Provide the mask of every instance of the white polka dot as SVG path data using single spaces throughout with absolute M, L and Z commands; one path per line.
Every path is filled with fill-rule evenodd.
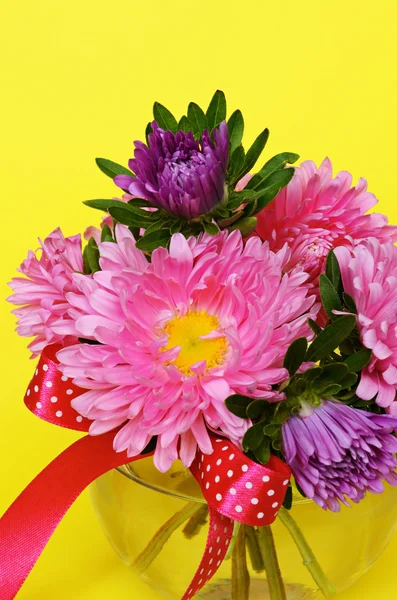
M 201 458 L 201 462 L 204 462 L 204 455 L 202 455 Z
M 222 562 L 220 559 L 217 563 L 218 568 L 221 564 Z
M 221 501 L 222 499 L 222 495 L 218 493 L 217 495 L 216 493 L 216 499 L 217 501 Z
M 204 479 L 204 473 L 201 473 L 201 479 Z
M 214 527 L 214 531 L 217 531 L 217 524 L 215 524 Z
M 266 475 L 262 478 L 262 481 L 266 483 L 270 481 L 270 477 Z
M 66 392 L 67 395 L 69 395 L 73 394 L 73 390 L 72 389 L 68 389 Z
M 62 381 L 64 382 L 68 381 L 68 376 L 67 378 L 64 374 L 61 378 Z
M 203 580 L 204 579 L 200 579 L 198 583 L 198 585 L 201 585 L 202 582 Z
M 223 533 L 227 533 L 228 529 L 226 526 L 223 531 L 225 532 Z
M 219 535 L 216 540 L 217 543 L 219 543 L 221 538 L 220 537 Z
M 229 460 L 233 460 L 235 456 L 236 455 L 232 453 L 229 457 Z
M 243 472 L 247 472 L 248 470 L 248 465 L 244 464 L 243 466 L 242 464 L 242 470 Z
M 31 392 L 30 388 L 29 390 L 28 388 L 26 395 L 29 396 Z
M 216 463 L 219 467 L 222 463 L 222 459 L 218 459 Z
M 209 489 L 210 485 L 210 484 L 211 483 L 207 482 L 205 487 L 207 488 L 205 489 Z
M 220 481 L 220 477 L 218 474 L 215 478 L 215 482 L 218 483 Z
M 212 569 L 209 569 L 207 575 L 210 576 L 212 572 Z
M 275 491 L 271 489 L 271 491 L 270 489 L 267 493 L 268 496 L 273 496 L 275 493 Z
M 213 549 L 212 545 L 209 549 L 209 553 L 212 553 Z
M 289 480 L 288 479 L 283 481 L 283 485 L 285 486 L 289 484 Z
M 40 409 L 42 408 L 42 404 L 41 402 L 37 402 L 36 405 L 37 408 Z
M 76 421 L 79 423 L 81 423 L 83 419 L 84 418 L 80 415 L 76 417 Z
M 228 450 L 228 446 L 224 446 L 223 448 L 222 446 L 222 451 L 224 451 Z
M 219 438 L 214 441 L 218 443 L 223 441 L 223 440 Z
M 255 497 L 251 499 L 251 502 L 253 505 L 257 505 L 259 501 L 257 497 L 256 499 Z
M 239 505 L 238 504 L 235 508 L 236 512 L 241 513 L 242 511 L 242 507 Z
M 39 391 L 39 388 L 36 384 L 34 387 L 34 391 L 37 392 Z
M 212 564 L 214 559 L 212 557 L 209 562 L 209 566 L 210 565 Z
M 60 417 L 58 418 L 62 417 L 63 414 L 62 411 L 58 410 L 59 411 L 55 411 L 57 412 L 55 413 L 57 417 Z
M 44 364 L 42 368 L 44 369 L 42 370 L 46 372 L 47 370 L 48 372 L 48 365 L 46 364 Z
M 35 374 L 37 377 L 38 373 L 38 369 L 35 370 Z
M 218 557 L 221 553 L 222 551 L 222 549 L 219 549 L 217 553 Z
M 50 399 L 52 403 L 56 403 L 58 400 L 57 396 L 52 396 Z
M 51 381 L 47 381 L 45 384 L 47 388 L 51 388 L 53 384 L 52 383 Z
M 264 517 L 264 513 L 262 512 L 260 512 L 257 514 L 257 518 L 262 519 Z
M 272 508 L 277 508 L 278 506 L 278 502 L 276 502 L 272 504 Z
M 225 545 L 228 546 L 228 545 L 230 541 L 231 540 L 227 539 L 225 541 Z
M 233 476 L 233 471 L 231 470 L 230 469 L 227 473 L 227 475 L 229 478 Z
M 231 487 L 229 491 L 231 495 L 235 495 L 236 493 L 236 492 L 235 488 Z
M 207 465 L 206 470 L 208 473 L 211 469 L 211 466 L 209 465 Z
M 252 489 L 253 485 L 251 482 L 247 482 L 245 485 L 246 488 L 248 489 Z
M 200 571 L 200 575 L 202 575 L 204 573 L 204 569 L 203 567 Z

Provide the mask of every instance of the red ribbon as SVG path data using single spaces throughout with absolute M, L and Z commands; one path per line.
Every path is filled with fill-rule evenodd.
M 141 459 L 142 455 L 132 458 L 127 456 L 126 452 L 118 453 L 113 450 L 114 431 L 98 436 L 85 436 L 70 446 L 49 464 L 25 489 L 9 508 L 0 521 L 0 600 L 12 600 L 15 596 L 59 523 L 70 506 L 85 488 L 99 476 L 113 468 Z M 273 455 L 266 467 L 250 460 L 230 441 L 213 436 L 213 452 L 210 456 L 198 452 L 191 469 L 209 506 L 210 526 L 206 545 L 202 560 L 182 600 L 190 600 L 215 574 L 225 557 L 232 535 L 234 520 L 251 525 L 269 525 L 275 520 L 278 510 L 284 500 L 291 473 L 289 467 Z M 33 378 L 26 392 L 25 401 L 28 408 L 42 419 L 67 428 L 88 431 L 90 421 L 80 416 L 71 406 L 70 401 L 84 391 L 61 374 L 57 367 L 56 353 L 60 346 L 48 346 L 43 352 Z

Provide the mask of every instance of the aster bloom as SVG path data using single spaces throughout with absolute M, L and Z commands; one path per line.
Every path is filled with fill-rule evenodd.
M 340 502 L 350 506 L 346 497 L 357 503 L 364 498 L 366 492 L 380 493 L 384 491 L 383 479 L 392 485 L 397 485 L 396 465 L 397 439 L 392 433 L 397 427 L 397 419 L 390 415 L 379 415 L 357 409 L 332 401 L 325 401 L 319 406 L 305 407 L 304 412 L 305 416 L 292 416 L 283 426 L 282 432 L 284 457 L 291 468 L 297 482 L 307 497 L 311 498 L 324 509 L 340 511 Z
M 239 445 L 249 423 L 227 411 L 225 400 L 230 394 L 239 393 L 255 398 L 279 399 L 279 393 L 272 389 L 272 385 L 285 380 L 288 375 L 282 364 L 286 349 L 293 339 L 309 333 L 307 317 L 316 313 L 305 273 L 282 275 L 283 263 L 288 259 L 286 250 L 276 254 L 257 238 L 250 239 L 244 247 L 240 232 L 221 233 L 213 237 L 206 234 L 188 240 L 181 234 L 173 234 L 169 250 L 160 247 L 154 251 L 150 263 L 135 246 L 135 240 L 126 227 L 118 225 L 116 229 L 117 243 L 104 242 L 99 245 L 101 269 L 89 280 L 83 276 L 74 275 L 80 294 L 68 293 L 68 300 L 76 312 L 74 322 L 61 322 L 57 331 L 62 334 L 72 334 L 97 341 L 100 345 L 77 344 L 58 352 L 61 371 L 78 385 L 90 390 L 73 400 L 72 405 L 81 414 L 94 421 L 89 432 L 96 435 L 122 425 L 114 440 L 115 451 L 127 450 L 130 457 L 139 454 L 153 436 L 158 436 L 154 461 L 158 469 L 165 472 L 178 457 L 189 467 L 199 447 L 202 452 L 209 454 L 212 448 L 207 429 L 218 430 Z
M 21 265 L 19 271 L 25 276 L 13 278 L 9 285 L 15 293 L 9 297 L 8 301 L 21 307 L 12 311 L 18 318 L 17 332 L 22 336 L 35 338 L 29 345 L 34 357 L 38 355 L 46 345 L 59 342 L 64 342 L 64 336 L 54 332 L 52 325 L 55 321 L 61 322 L 69 319 L 68 313 L 69 305 L 66 299 L 66 293 L 78 290 L 73 278 L 73 272 L 83 272 L 82 244 L 80 235 L 65 238 L 61 231 L 58 227 L 41 243 L 41 247 L 37 252 L 29 251 L 28 256 Z
M 318 169 L 313 161 L 304 162 L 297 168 L 290 183 L 280 191 L 276 198 L 257 215 L 258 221 L 256 232 L 263 240 L 269 240 L 271 249 L 275 251 L 281 249 L 286 242 L 291 248 L 291 257 L 286 270 L 301 266 L 311 275 L 311 280 L 316 283 L 319 275 L 324 269 L 326 256 L 331 249 L 343 245 L 352 245 L 371 236 L 383 242 L 390 240 L 397 241 L 397 227 L 388 225 L 387 217 L 379 213 L 364 214 L 377 203 L 376 197 L 367 191 L 367 182 L 361 178 L 355 187 L 352 187 L 352 176 L 344 170 L 333 178 L 331 161 L 326 158 Z
M 376 394 L 376 403 L 383 407 L 387 407 L 397 415 L 396 389 L 397 385 L 397 248 L 391 243 L 381 244 L 375 239 L 371 239 L 353 249 L 341 247 L 336 249 L 335 253 L 340 267 L 344 289 L 354 300 L 358 311 L 357 324 L 362 344 L 373 351 L 370 363 L 361 373 L 361 379 L 356 394 L 364 400 L 371 400 Z
M 129 160 L 129 167 L 137 176 L 119 175 L 114 178 L 115 183 L 132 194 L 150 201 L 153 205 L 162 208 L 168 212 L 189 220 L 211 211 L 225 197 L 225 183 L 228 160 L 229 138 L 226 122 L 222 122 L 219 127 L 213 131 L 214 141 L 206 130 L 200 140 L 196 140 L 191 131 L 174 133 L 159 127 L 155 120 L 151 124 L 153 132 L 148 137 L 148 146 L 139 141 L 135 142 L 134 158 Z

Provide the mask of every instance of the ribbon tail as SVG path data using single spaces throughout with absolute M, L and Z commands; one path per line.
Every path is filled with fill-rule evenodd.
M 200 591 L 203 586 L 212 578 L 222 563 L 225 557 L 233 534 L 234 524 L 233 520 L 220 514 L 213 508 L 209 506 L 209 530 L 205 550 L 198 568 L 191 582 L 181 600 L 189 600 Z
M 113 448 L 114 430 L 96 437 L 85 436 L 71 445 L 50 463 L 24 490 L 9 508 L 0 520 L 0 600 L 13 600 L 56 528 L 69 508 L 84 489 L 98 477 L 111 469 L 142 458 L 141 454 L 134 458 L 128 457 L 126 452 L 116 453 Z

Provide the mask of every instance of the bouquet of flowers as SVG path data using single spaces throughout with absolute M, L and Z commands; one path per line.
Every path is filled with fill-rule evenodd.
M 138 141 L 127 168 L 107 159 L 97 159 L 97 165 L 121 190 L 115 198 L 88 200 L 85 205 L 106 213 L 99 227 L 89 227 L 83 236 L 65 237 L 58 228 L 40 243 L 39 252 L 30 252 L 11 284 L 19 335 L 33 338 L 28 347 L 40 361 L 24 398 L 28 408 L 45 420 L 88 433 L 56 459 L 26 488 L 0 521 L 2 544 L 0 571 L 4 575 L 6 600 L 14 597 L 60 519 L 78 494 L 94 479 L 111 468 L 152 455 L 156 469 L 165 473 L 177 459 L 190 469 L 201 488 L 210 520 L 207 547 L 184 600 L 192 598 L 213 576 L 228 553 L 233 555 L 233 600 L 249 599 L 245 547 L 267 575 L 270 599 L 286 599 L 270 525 L 279 517 L 289 528 L 303 556 L 311 551 L 289 513 L 294 489 L 326 510 L 339 511 L 341 503 L 360 502 L 367 493 L 382 493 L 385 482 L 396 486 L 397 418 L 397 248 L 397 230 L 382 214 L 366 212 L 378 202 L 362 178 L 354 188 L 348 171 L 334 176 L 328 158 L 318 167 L 309 160 L 294 168 L 299 155 L 285 151 L 256 168 L 270 132 L 264 129 L 246 152 L 242 144 L 244 120 L 238 109 L 227 120 L 225 95 L 217 90 L 205 112 L 193 101 L 179 121 L 162 104 L 154 103 L 154 120 L 146 127 L 146 142 Z M 335 589 L 312 554 L 306 564 L 325 597 L 333 596 Z M 56 483 L 81 460 L 67 488 Z M 21 559 L 15 571 L 15 554 Z

